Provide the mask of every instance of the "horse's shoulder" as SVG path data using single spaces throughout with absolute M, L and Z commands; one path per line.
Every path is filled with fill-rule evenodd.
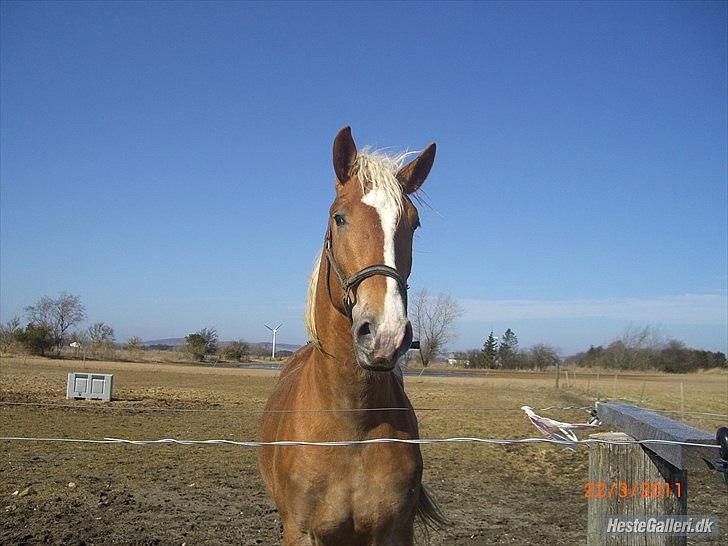
M 289 367 L 294 366 L 298 363 L 308 360 L 312 355 L 315 348 L 315 344 L 310 342 L 305 345 L 301 347 L 297 350 L 289 357 L 284 365 L 284 370 L 288 369 Z
M 300 372 L 302 367 L 312 358 L 315 347 L 311 342 L 296 351 L 286 360 L 280 375 L 280 380 L 299 372 Z
M 313 359 L 315 347 L 309 343 L 295 352 L 286 361 L 280 373 L 278 380 L 271 396 L 268 402 L 268 407 L 280 407 L 287 406 L 290 402 L 291 397 L 302 376 L 303 371 L 307 363 Z

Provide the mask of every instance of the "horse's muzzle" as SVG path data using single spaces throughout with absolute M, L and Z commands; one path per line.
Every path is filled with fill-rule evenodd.
M 387 372 L 393 370 L 398 359 L 405 354 L 410 347 L 413 337 L 411 324 L 407 319 L 395 325 L 380 325 L 370 317 L 363 317 L 358 320 L 354 320 L 352 330 L 354 352 L 358 365 L 364 369 L 371 371 Z

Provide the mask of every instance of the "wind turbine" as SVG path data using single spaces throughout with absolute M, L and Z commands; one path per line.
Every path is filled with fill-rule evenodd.
M 272 359 L 275 359 L 276 339 L 276 335 L 277 331 L 282 325 L 282 323 L 280 324 L 274 328 L 272 328 L 266 324 L 265 323 L 265 327 L 269 329 L 272 333 Z

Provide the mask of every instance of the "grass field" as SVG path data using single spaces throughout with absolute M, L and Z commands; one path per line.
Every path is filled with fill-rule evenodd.
M 266 496 L 257 471 L 255 449 L 223 446 L 136 446 L 0 442 L 0 543 L 122 543 L 161 544 L 204 543 L 277 544 L 280 534 L 277 513 Z M 73 361 L 7 357 L 0 360 L 0 436 L 156 439 L 255 439 L 260 412 L 278 374 L 272 372 L 184 365 Z M 422 446 L 426 481 L 446 514 L 455 523 L 449 531 L 433 535 L 431 544 L 581 544 L 585 542 L 587 505 L 583 495 L 587 472 L 588 450 L 581 447 L 574 452 L 548 445 L 521 446 L 447 445 Z M 597 392 L 604 398 L 615 396 L 644 406 L 685 412 L 683 421 L 711 432 L 728 419 L 692 415 L 688 412 L 728 413 L 728 376 L 724 372 L 675 376 L 658 374 L 618 375 L 615 388 L 614 373 L 571 373 L 567 384 L 564 376 L 557 391 L 551 374 L 498 372 L 470 377 L 405 377 L 407 390 L 416 408 L 445 408 L 449 411 L 419 411 L 421 437 L 475 436 L 493 438 L 517 438 L 539 436 L 518 408 L 523 404 L 535 407 L 591 405 Z M 721 534 L 711 542 L 726 543 L 728 527 L 728 494 L 718 475 L 706 469 L 689 475 L 690 514 L 719 514 Z M 66 376 L 69 371 L 101 371 L 114 374 L 114 402 L 65 401 Z M 543 414 L 573 423 L 589 417 L 579 410 L 551 410 Z M 13 494 L 30 486 L 29 495 Z M 16 405 L 27 403 L 67 405 Z

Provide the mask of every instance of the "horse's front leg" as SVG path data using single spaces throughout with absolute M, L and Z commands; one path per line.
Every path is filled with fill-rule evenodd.
M 284 546 L 314 546 L 314 543 L 308 533 L 302 532 L 294 520 L 291 520 L 283 522 L 283 542 Z

